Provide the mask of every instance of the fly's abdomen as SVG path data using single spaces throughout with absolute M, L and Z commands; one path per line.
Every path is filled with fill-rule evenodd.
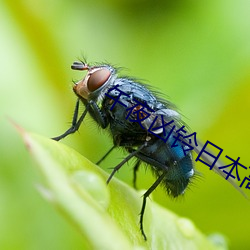
M 190 152 L 185 154 L 179 142 L 177 142 L 178 146 L 174 147 L 171 147 L 172 138 L 170 137 L 168 142 L 164 142 L 163 140 L 157 138 L 140 152 L 137 157 L 151 166 L 153 173 L 157 176 L 159 176 L 165 172 L 165 176 L 162 183 L 165 187 L 168 194 L 174 197 L 183 194 L 185 190 L 190 182 L 190 178 L 194 175 L 194 170 L 193 165 L 192 156 Z

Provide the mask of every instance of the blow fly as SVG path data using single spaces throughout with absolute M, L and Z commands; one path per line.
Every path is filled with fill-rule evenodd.
M 108 129 L 113 139 L 113 146 L 101 160 L 103 160 L 115 147 L 123 147 L 128 153 L 124 160 L 114 168 L 110 176 L 107 181 L 108 184 L 115 173 L 127 162 L 132 158 L 136 158 L 134 169 L 134 185 L 136 178 L 136 172 L 141 164 L 144 163 L 150 167 L 156 177 L 156 181 L 152 185 L 144 194 L 140 215 L 140 229 L 145 240 L 146 240 L 146 235 L 143 228 L 143 219 L 147 198 L 155 189 L 161 183 L 169 195 L 175 197 L 183 194 L 191 181 L 195 173 L 191 150 L 199 152 L 200 148 L 197 143 L 194 132 L 192 135 L 192 143 L 187 129 L 184 125 L 180 115 L 173 104 L 161 98 L 146 85 L 127 77 L 118 77 L 117 73 L 117 69 L 107 64 L 91 66 L 84 62 L 74 62 L 71 68 L 75 70 L 82 70 L 87 71 L 87 75 L 73 86 L 73 90 L 78 98 L 76 104 L 71 127 L 63 134 L 53 139 L 58 141 L 70 134 L 76 132 L 79 128 L 87 113 L 89 113 L 96 123 L 103 129 Z M 80 116 L 78 115 L 80 102 L 85 106 L 85 110 Z

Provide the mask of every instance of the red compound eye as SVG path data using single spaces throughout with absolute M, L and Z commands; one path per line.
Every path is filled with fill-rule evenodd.
M 87 85 L 89 91 L 92 92 L 98 89 L 99 88 L 107 81 L 110 76 L 111 72 L 107 69 L 103 68 L 103 69 L 98 70 L 93 73 L 90 75 L 88 80 Z

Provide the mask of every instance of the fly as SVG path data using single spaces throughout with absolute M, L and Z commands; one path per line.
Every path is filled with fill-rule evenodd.
M 110 65 L 107 64 L 91 66 L 84 62 L 74 62 L 71 67 L 74 70 L 80 70 L 87 71 L 87 75 L 73 86 L 73 90 L 77 97 L 77 100 L 71 127 L 63 134 L 52 139 L 58 141 L 78 130 L 88 112 L 91 116 L 100 127 L 109 131 L 113 139 L 113 146 L 98 163 L 108 156 L 114 148 L 119 147 L 125 148 L 128 154 L 121 163 L 115 166 L 107 181 L 108 184 L 116 172 L 127 162 L 132 158 L 137 158 L 134 168 L 134 177 L 133 182 L 135 187 L 136 177 L 136 172 L 142 163 L 148 164 L 156 177 L 156 180 L 144 194 L 140 215 L 140 229 L 145 240 L 146 236 L 143 226 L 143 218 L 146 206 L 147 197 L 152 193 L 159 184 L 162 184 L 169 195 L 175 197 L 183 194 L 191 181 L 195 173 L 194 164 L 191 151 L 187 143 L 188 139 L 184 140 L 185 145 L 176 139 L 181 131 L 183 134 L 188 132 L 179 114 L 172 103 L 158 97 L 157 94 L 150 90 L 148 86 L 127 77 L 118 77 L 116 69 Z M 196 152 L 200 151 L 201 147 L 192 141 L 191 146 Z M 84 111 L 79 117 L 79 106 L 81 102 L 85 107 Z M 217 173 L 218 168 L 214 167 Z

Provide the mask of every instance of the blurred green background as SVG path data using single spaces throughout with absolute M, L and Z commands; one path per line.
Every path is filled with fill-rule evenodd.
M 57 211 L 40 196 L 34 187 L 40 179 L 20 138 L 8 120 L 8 116 L 26 129 L 50 137 L 59 135 L 69 127 L 76 99 L 72 91 L 72 80 L 80 79 L 83 75 L 70 69 L 71 62 L 85 54 L 89 62 L 107 61 L 118 66 L 125 66 L 124 74 L 144 79 L 169 97 L 179 108 L 186 122 L 202 141 L 209 140 L 224 149 L 222 160 L 227 155 L 234 159 L 240 157 L 240 163 L 248 167 L 250 163 L 249 147 L 250 73 L 250 1 L 246 0 L 174 1 L 159 1 L 133 0 L 79 1 L 39 0 L 35 1 L 0 1 L 0 10 L 0 162 L 0 249 L 81 249 L 82 237 Z M 180 215 L 191 219 L 206 234 L 217 232 L 224 234 L 229 240 L 231 249 L 249 249 L 250 203 L 228 183 L 208 169 L 205 165 L 200 163 L 196 165 L 202 177 L 197 178 L 184 197 L 176 201 L 166 196 L 163 189 L 159 188 L 152 196 L 156 201 Z M 95 162 L 110 148 L 112 142 L 105 132 L 99 130 L 88 117 L 79 132 L 62 141 Z M 149 170 L 142 168 L 139 173 L 138 187 L 146 189 L 154 180 Z M 107 171 L 125 156 L 122 151 L 116 150 L 102 165 Z M 130 184 L 132 183 L 132 163 L 119 171 L 117 177 Z M 249 174 L 250 170 L 239 169 L 241 178 Z M 250 190 L 244 189 L 249 196 Z

